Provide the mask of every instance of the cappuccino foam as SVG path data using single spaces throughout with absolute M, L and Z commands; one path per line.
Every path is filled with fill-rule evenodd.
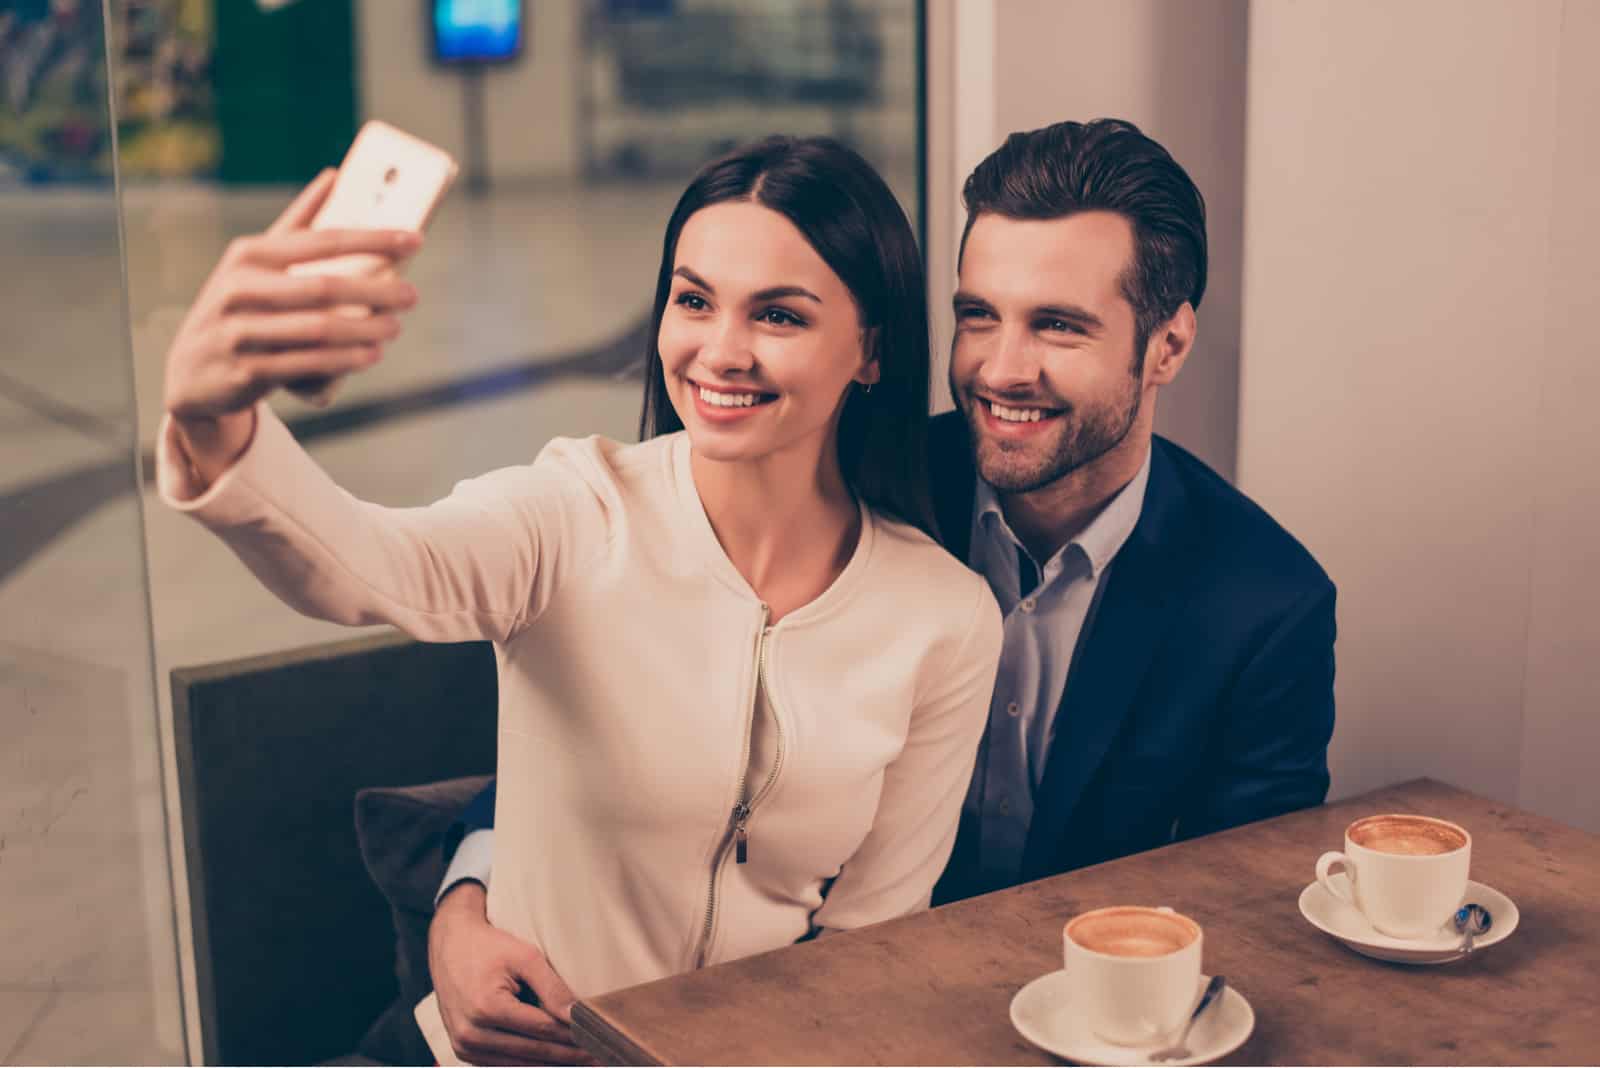
M 1443 855 L 1463 848 L 1468 843 L 1465 835 L 1454 826 L 1424 817 L 1406 816 L 1377 816 L 1357 821 L 1348 831 L 1351 842 L 1373 851 L 1396 855 L 1425 856 Z
M 1199 927 L 1185 917 L 1152 909 L 1128 906 L 1097 910 L 1083 915 L 1068 923 L 1066 930 L 1067 936 L 1085 949 L 1113 956 L 1132 957 L 1160 957 L 1182 950 L 1198 937 Z

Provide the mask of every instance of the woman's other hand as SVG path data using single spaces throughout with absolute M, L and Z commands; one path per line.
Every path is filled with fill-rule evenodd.
M 538 948 L 490 925 L 486 913 L 486 891 L 480 883 L 467 881 L 450 888 L 440 902 L 429 928 L 429 967 L 445 1028 L 457 1056 L 467 1063 L 482 1065 L 523 1064 L 593 1065 L 595 1060 L 577 1044 L 570 1027 L 574 996 Z M 531 991 L 538 1005 L 531 1004 L 518 994 L 525 989 Z
M 205 482 L 210 482 L 244 452 L 254 430 L 254 403 L 277 388 L 298 381 L 333 378 L 369 367 L 381 357 L 382 346 L 399 334 L 398 312 L 416 304 L 416 289 L 389 270 L 379 275 L 291 274 L 292 265 L 352 254 L 376 254 L 394 264 L 418 250 L 420 235 L 399 230 L 310 230 L 310 223 L 327 195 L 336 173 L 330 168 L 307 186 L 267 231 L 233 241 L 201 289 L 167 354 L 164 399 L 189 458 Z M 349 306 L 371 308 L 371 315 L 351 316 Z

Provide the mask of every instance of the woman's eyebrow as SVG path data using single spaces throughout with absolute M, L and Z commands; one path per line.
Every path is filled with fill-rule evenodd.
M 817 296 L 804 286 L 770 286 L 764 289 L 759 289 L 750 295 L 750 301 L 781 301 L 782 297 L 802 297 L 817 304 L 822 304 L 822 297 Z M 698 286 L 708 293 L 717 293 L 717 287 L 697 275 L 691 267 L 679 267 L 673 272 L 676 278 L 684 278 L 691 285 Z
M 692 284 L 714 294 L 715 288 L 688 267 L 680 266 L 673 271 L 674 276 L 682 277 Z
M 799 285 L 781 285 L 766 288 L 758 291 L 751 295 L 751 301 L 755 302 L 794 297 L 807 299 L 819 305 L 824 303 L 821 297 Z M 680 266 L 674 270 L 673 274 L 686 280 L 709 293 L 715 294 L 715 288 L 691 268 L 686 266 Z
M 762 301 L 780 299 L 787 297 L 797 297 L 811 300 L 819 305 L 823 304 L 822 298 L 801 286 L 795 285 L 785 285 L 762 289 L 751 296 L 753 301 Z

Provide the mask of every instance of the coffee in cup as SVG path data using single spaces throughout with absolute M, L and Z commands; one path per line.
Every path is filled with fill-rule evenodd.
M 1065 924 L 1063 935 L 1069 1009 L 1084 1027 L 1106 1042 L 1131 1046 L 1162 1043 L 1171 1040 L 1185 1023 L 1199 992 L 1203 931 L 1197 922 L 1166 907 L 1117 906 L 1085 912 Z
M 1469 840 L 1466 832 L 1453 824 L 1425 817 L 1398 815 L 1382 815 L 1358 820 L 1350 829 L 1350 840 L 1374 852 L 1415 856 L 1429 856 L 1446 854 L 1464 848 Z
M 1444 820 L 1409 814 L 1384 814 L 1357 819 L 1346 828 L 1343 852 L 1327 852 L 1317 860 L 1316 877 L 1327 892 L 1359 909 L 1378 932 L 1405 940 L 1431 936 L 1443 928 L 1464 899 L 1470 864 L 1471 837 L 1462 827 Z M 1333 867 L 1343 865 L 1351 892 L 1345 893 L 1330 880 Z

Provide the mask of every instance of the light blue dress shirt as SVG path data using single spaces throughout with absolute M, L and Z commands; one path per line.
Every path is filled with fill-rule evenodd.
M 1040 567 L 1008 525 L 994 490 L 980 479 L 977 483 L 969 564 L 985 576 L 1004 614 L 1004 643 L 988 722 L 963 814 L 980 831 L 979 858 L 983 883 L 997 887 L 1016 883 L 1034 810 L 1034 794 L 1041 784 L 1056 725 L 1056 716 L 1080 639 L 1091 619 L 1114 558 L 1135 527 L 1141 512 L 1151 464 L 1148 453 L 1138 474 L 1108 502 L 1086 528 Z

